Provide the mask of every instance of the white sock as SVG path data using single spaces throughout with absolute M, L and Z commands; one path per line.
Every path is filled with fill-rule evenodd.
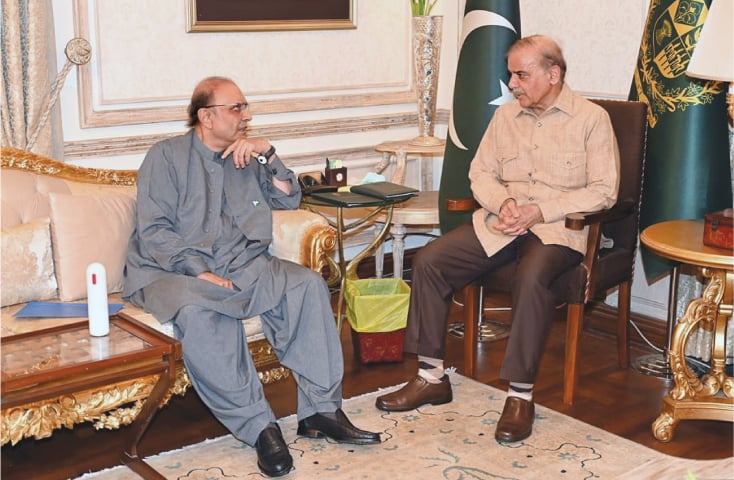
M 436 384 L 440 383 L 444 375 L 443 359 L 432 358 L 418 355 L 419 366 L 418 375 L 420 376 L 430 383 Z
M 530 383 L 510 382 L 509 388 L 507 394 L 508 397 L 514 396 L 523 399 L 527 401 L 532 401 L 533 395 L 533 388 L 534 384 Z

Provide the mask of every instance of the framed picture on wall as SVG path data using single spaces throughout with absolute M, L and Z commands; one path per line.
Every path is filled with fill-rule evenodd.
M 261 31 L 299 30 L 356 29 L 355 10 L 356 0 L 186 0 L 186 24 L 187 32 Z

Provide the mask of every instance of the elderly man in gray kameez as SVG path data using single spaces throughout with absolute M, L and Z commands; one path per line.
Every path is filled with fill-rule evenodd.
M 137 216 L 127 255 L 124 297 L 154 314 L 160 322 L 173 321 L 175 335 L 182 342 L 184 362 L 193 386 L 212 412 L 236 437 L 257 449 L 259 469 L 269 476 L 285 476 L 294 465 L 273 412 L 266 399 L 249 351 L 240 319 L 260 315 L 265 335 L 282 364 L 291 370 L 298 386 L 298 434 L 310 437 L 328 437 L 340 442 L 362 444 L 380 443 L 380 434 L 363 431 L 352 425 L 341 410 L 342 350 L 330 303 L 329 289 L 320 275 L 300 265 L 273 257 L 268 250 L 272 237 L 272 209 L 297 209 L 301 193 L 292 171 L 286 168 L 267 139 L 246 137 L 250 108 L 239 88 L 229 78 L 209 77 L 197 85 L 188 108 L 190 132 L 158 143 L 150 149 L 138 173 Z M 251 159 L 257 156 L 268 160 L 262 164 Z

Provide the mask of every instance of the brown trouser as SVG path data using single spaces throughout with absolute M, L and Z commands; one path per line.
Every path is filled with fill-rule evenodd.
M 504 379 L 515 382 L 534 383 L 547 335 L 554 315 L 555 301 L 551 288 L 552 281 L 583 259 L 581 254 L 567 247 L 558 245 L 545 245 L 532 233 L 518 237 L 494 255 L 488 257 L 479 242 L 470 222 L 447 233 L 420 249 L 413 262 L 410 306 L 405 343 L 405 352 L 443 359 L 445 352 L 446 326 L 453 294 L 466 285 L 511 262 L 516 264 L 515 274 L 509 286 L 512 299 L 512 318 L 510 335 L 500 375 Z

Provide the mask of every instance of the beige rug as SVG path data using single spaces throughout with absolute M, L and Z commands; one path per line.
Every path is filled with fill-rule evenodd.
M 343 408 L 352 421 L 361 428 L 382 432 L 383 443 L 375 446 L 340 445 L 323 439 L 307 439 L 296 436 L 297 419 L 292 415 L 279 421 L 294 458 L 295 468 L 285 479 L 331 478 L 336 479 L 421 479 L 479 480 L 512 479 L 625 479 L 656 478 L 690 480 L 689 469 L 697 480 L 731 478 L 724 476 L 705 476 L 694 469 L 704 463 L 673 458 L 541 406 L 537 405 L 533 436 L 525 441 L 513 444 L 498 444 L 492 436 L 504 402 L 506 393 L 454 373 L 451 377 L 455 401 L 441 406 L 427 406 L 411 412 L 385 413 L 374 408 L 374 397 L 384 392 L 376 392 L 346 401 Z M 168 479 L 185 480 L 231 480 L 260 478 L 254 449 L 228 435 L 146 459 L 149 463 Z M 78 477 L 85 480 L 117 480 L 138 478 L 126 466 L 107 470 Z M 655 470 L 665 467 L 665 476 L 657 476 Z M 638 470 L 646 466 L 650 467 L 650 471 Z

